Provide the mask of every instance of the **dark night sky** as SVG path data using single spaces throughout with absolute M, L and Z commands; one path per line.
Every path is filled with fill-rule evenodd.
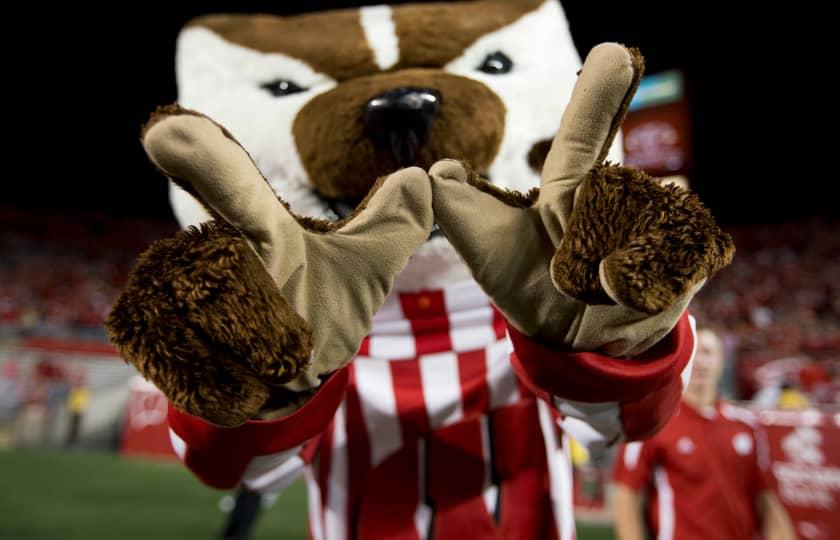
M 102 211 L 117 215 L 169 218 L 165 182 L 148 164 L 138 141 L 139 127 L 155 106 L 174 101 L 174 41 L 179 27 L 192 16 L 214 11 L 260 11 L 281 13 L 354 2 L 275 2 L 171 2 L 166 9 L 134 3 L 118 12 L 86 12 L 64 7 L 38 22 L 35 30 L 48 42 L 13 68 L 24 75 L 26 97 L 40 120 L 22 127 L 23 140 L 18 155 L 36 171 L 36 178 L 7 181 L 0 205 Z M 648 74 L 675 67 L 686 71 L 693 108 L 694 182 L 701 196 L 723 223 L 768 222 L 817 214 L 830 215 L 828 188 L 805 166 L 816 158 L 799 135 L 802 130 L 795 102 L 802 99 L 798 67 L 781 58 L 777 44 L 779 28 L 790 21 L 755 21 L 753 13 L 709 9 L 707 3 L 673 2 L 664 7 L 649 3 L 568 2 L 565 7 L 576 43 L 583 56 L 598 41 L 617 41 L 640 48 L 648 60 Z

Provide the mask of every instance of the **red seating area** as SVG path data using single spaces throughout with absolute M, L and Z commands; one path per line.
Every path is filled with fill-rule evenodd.
M 117 297 L 138 254 L 154 240 L 174 233 L 177 229 L 175 224 L 149 222 L 138 220 L 121 220 L 102 215 L 25 212 L 0 208 L 0 324 L 4 335 L 44 335 L 48 336 L 101 335 L 101 327 L 110 307 Z
M 774 356 L 804 352 L 815 354 L 840 352 L 840 223 L 821 220 L 737 228 L 729 231 L 736 240 L 737 252 L 732 265 L 719 273 L 701 292 L 691 306 L 698 318 L 737 336 L 741 353 L 760 354 L 766 353 Z

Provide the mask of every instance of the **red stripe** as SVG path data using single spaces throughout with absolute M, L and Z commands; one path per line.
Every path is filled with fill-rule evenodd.
M 299 454 L 298 454 L 305 464 L 311 464 L 316 456 L 320 445 L 323 434 L 322 433 L 306 442 L 303 446 Z
M 350 539 L 354 537 L 353 531 L 358 525 L 358 502 L 360 497 L 364 495 L 364 490 L 371 466 L 371 453 L 369 437 L 362 413 L 361 404 L 356 381 L 355 369 L 351 369 L 350 380 L 346 396 L 346 425 L 348 445 L 348 467 L 347 508 L 348 512 L 347 521 L 347 528 Z
M 493 327 L 495 334 L 496 340 L 503 339 L 506 335 L 507 327 L 506 322 L 503 316 L 499 310 L 494 306 L 492 306 L 493 312 Z
M 444 293 L 442 290 L 425 290 L 417 293 L 403 293 L 399 295 L 402 311 L 406 319 L 412 320 L 416 320 L 441 316 L 446 317 L 447 313 L 445 304 Z
M 543 438 L 539 425 L 536 401 L 530 400 L 513 406 L 494 410 L 488 417 L 495 460 L 495 469 L 501 483 L 501 500 L 500 525 L 502 538 L 556 538 L 549 492 L 549 480 Z
M 401 424 L 403 439 L 404 443 L 408 444 L 427 433 L 430 425 L 424 397 L 419 362 L 414 360 L 398 361 L 388 363 L 390 367 L 398 417 Z
M 333 437 L 336 422 L 332 421 L 324 433 L 321 439 L 320 449 L 315 462 L 317 469 L 317 480 L 321 498 L 321 508 L 320 517 L 322 521 L 320 529 L 325 530 L 325 522 L 324 518 L 326 511 L 330 485 L 329 480 L 331 465 Z M 344 486 L 336 486 L 340 489 Z
M 489 392 L 487 380 L 487 351 L 482 349 L 463 353 L 457 354 L 459 376 L 462 396 L 463 414 L 465 418 L 475 417 L 485 413 L 489 405 Z
M 61 352 L 68 353 L 82 353 L 112 357 L 118 356 L 118 351 L 111 343 L 103 342 L 64 340 L 51 338 L 26 338 L 21 344 L 22 348 Z
M 370 337 L 366 336 L 363 340 L 358 351 L 357 355 L 362 356 L 370 356 Z
M 452 344 L 449 329 L 450 325 L 446 309 L 443 291 L 425 291 L 415 294 L 399 294 L 403 314 L 409 321 L 415 341 L 415 352 L 417 356 L 452 350 Z
M 418 506 L 419 485 L 418 480 L 418 450 L 416 441 L 390 456 L 381 464 L 373 470 L 366 480 L 366 495 L 360 503 L 357 536 L 357 540 L 377 540 L 386 538 L 390 540 L 419 540 L 414 523 L 414 514 Z
M 436 431 L 428 440 L 428 463 L 429 469 L 428 494 L 433 503 L 435 513 L 433 538 L 493 538 L 497 536 L 495 524 L 488 512 L 482 496 L 484 484 L 485 470 L 480 420 L 476 419 L 472 421 L 459 423 Z

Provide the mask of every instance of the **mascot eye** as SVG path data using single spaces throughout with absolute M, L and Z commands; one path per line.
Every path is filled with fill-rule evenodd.
M 513 61 L 506 55 L 500 51 L 497 51 L 491 54 L 488 54 L 484 61 L 478 68 L 478 70 L 488 74 L 496 75 L 509 73 L 513 67 Z
M 281 97 L 305 91 L 306 89 L 298 85 L 291 81 L 283 79 L 278 79 L 261 85 L 261 88 L 269 92 L 276 97 Z

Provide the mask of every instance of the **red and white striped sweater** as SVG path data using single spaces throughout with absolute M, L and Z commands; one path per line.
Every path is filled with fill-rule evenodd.
M 376 316 L 370 336 L 365 339 L 354 362 L 332 375 L 305 406 L 288 417 L 272 421 L 252 421 L 238 428 L 219 428 L 171 407 L 169 416 L 173 445 L 186 464 L 205 484 L 225 489 L 242 482 L 250 488 L 267 492 L 283 489 L 303 472 L 308 485 L 310 536 L 316 540 L 352 539 L 501 538 L 574 538 L 570 463 L 564 449 L 564 431 L 591 447 L 651 435 L 669 419 L 678 402 L 695 348 L 694 332 L 687 313 L 668 336 L 642 356 L 632 359 L 615 359 L 593 353 L 551 350 L 523 336 L 506 323 L 474 281 L 466 280 L 442 290 L 392 294 Z

